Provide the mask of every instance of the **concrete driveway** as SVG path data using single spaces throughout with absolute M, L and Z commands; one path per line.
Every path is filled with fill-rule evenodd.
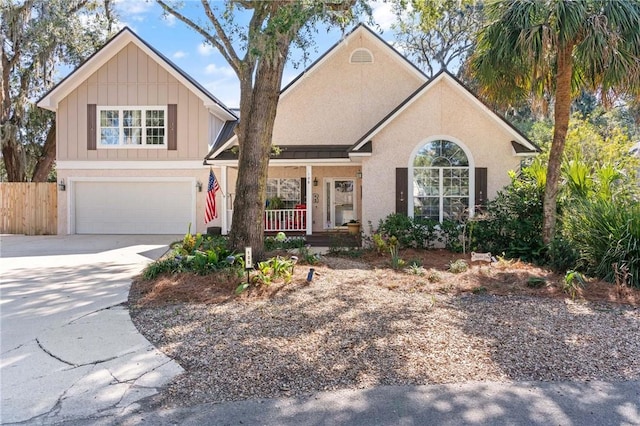
M 183 369 L 156 349 L 134 328 L 125 305 L 132 277 L 140 272 L 147 263 L 165 253 L 169 244 L 180 236 L 0 236 L 0 369 L 1 391 L 0 422 L 5 423 L 24 422 L 39 424 L 48 424 L 83 418 L 96 414 L 119 416 L 137 408 L 136 402 L 153 394 Z

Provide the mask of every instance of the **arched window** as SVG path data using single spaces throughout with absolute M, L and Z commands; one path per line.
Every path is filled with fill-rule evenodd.
M 413 161 L 413 204 L 414 218 L 428 218 L 441 221 L 448 219 L 456 219 L 467 213 L 469 208 L 470 180 L 470 163 L 464 150 L 456 143 L 445 140 L 437 140 L 426 143 L 417 153 Z

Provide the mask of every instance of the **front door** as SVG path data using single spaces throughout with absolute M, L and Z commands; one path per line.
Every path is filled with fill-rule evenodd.
M 327 178 L 324 183 L 325 191 L 325 207 L 324 211 L 325 217 L 324 229 L 331 229 L 346 226 L 349 221 L 353 220 L 357 220 L 357 216 L 355 190 L 355 179 L 340 179 L 342 178 L 333 179 Z

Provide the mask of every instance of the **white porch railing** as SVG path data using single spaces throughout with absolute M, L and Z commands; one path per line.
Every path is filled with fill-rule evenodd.
M 278 209 L 274 210 L 265 210 L 265 232 L 294 231 L 306 231 L 306 209 Z
M 276 210 L 265 210 L 264 218 L 265 222 L 265 232 L 296 231 L 306 231 L 306 209 L 280 209 Z M 233 214 L 233 210 L 227 210 L 227 223 L 230 230 Z

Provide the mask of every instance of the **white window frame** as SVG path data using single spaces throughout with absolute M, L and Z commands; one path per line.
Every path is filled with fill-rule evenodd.
M 468 183 L 469 187 L 468 202 L 468 207 L 469 217 L 473 217 L 475 212 L 474 210 L 475 200 L 475 161 L 469 148 L 458 139 L 449 135 L 435 135 L 420 142 L 414 149 L 409 158 L 408 171 L 408 183 L 407 194 L 411 194 L 408 198 L 408 214 L 411 218 L 415 217 L 414 203 L 415 197 L 414 193 L 415 171 L 416 167 L 414 165 L 415 157 L 426 144 L 439 140 L 443 140 L 454 143 L 460 147 L 464 152 L 468 161 L 468 166 L 446 167 L 434 167 L 431 169 L 439 169 L 439 183 L 440 187 L 439 204 L 439 222 L 442 222 L 444 218 L 443 205 L 444 194 L 442 194 L 443 186 L 443 169 L 468 169 Z M 452 198 L 465 197 L 455 195 L 447 198 Z
M 283 201 L 291 203 L 295 202 L 296 204 L 300 204 L 300 199 L 302 192 L 301 178 L 290 177 L 292 178 L 268 178 L 267 181 L 273 180 L 277 181 L 277 185 L 276 196 L 282 199 Z M 299 186 L 298 187 L 298 193 L 296 199 L 285 199 L 282 194 L 283 192 L 283 180 L 287 180 L 298 181 Z M 269 197 L 267 193 L 267 200 Z
M 168 149 L 168 113 L 166 105 L 158 105 L 156 106 L 97 106 L 96 145 L 98 149 Z M 143 143 L 139 145 L 135 144 L 124 144 L 124 124 L 123 115 L 125 110 L 130 111 L 141 111 L 141 122 L 142 132 L 141 139 Z M 163 111 L 164 117 L 164 139 L 162 144 L 147 144 L 146 139 L 147 135 L 146 116 L 146 111 Z M 101 111 L 118 111 L 118 127 L 119 131 L 118 144 L 116 145 L 103 144 L 101 136 Z M 150 128 L 156 128 L 155 126 Z

